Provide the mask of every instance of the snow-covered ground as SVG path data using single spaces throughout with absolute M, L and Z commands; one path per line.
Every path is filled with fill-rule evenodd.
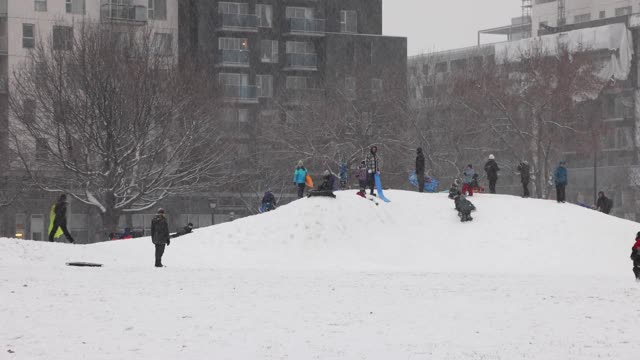
M 0 359 L 457 359 L 637 359 L 640 352 L 640 285 L 634 282 L 628 254 L 640 225 L 567 204 L 505 196 L 478 195 L 471 199 L 479 209 L 473 223 L 460 223 L 446 195 L 388 191 L 393 203 L 376 205 L 349 192 L 338 193 L 338 200 L 318 198 L 300 200 L 270 213 L 204 229 L 174 240 L 162 260 L 168 268 L 153 268 L 153 246 L 148 238 L 110 242 L 88 246 L 0 239 Z M 103 268 L 76 268 L 63 265 L 69 261 L 103 262 Z

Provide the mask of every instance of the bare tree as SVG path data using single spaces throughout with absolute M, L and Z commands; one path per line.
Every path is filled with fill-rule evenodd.
M 492 135 L 496 146 L 502 146 L 519 160 L 529 160 L 535 173 L 536 196 L 545 198 L 549 192 L 552 161 L 557 160 L 567 140 L 582 135 L 581 128 L 582 117 L 579 109 L 580 102 L 585 99 L 595 97 L 603 87 L 603 82 L 598 76 L 598 64 L 593 61 L 593 55 L 586 48 L 573 52 L 561 44 L 557 44 L 557 50 L 552 54 L 543 46 L 534 46 L 527 51 L 522 53 L 516 62 L 505 61 L 501 66 L 489 65 L 458 77 L 455 82 L 454 96 L 458 103 L 472 113 L 474 118 L 480 121 Z
M 77 200 L 98 209 L 102 217 L 104 229 L 108 232 L 115 230 L 120 214 L 147 209 L 171 195 L 196 191 L 228 181 L 227 155 L 232 150 L 218 130 L 217 107 L 213 88 L 207 78 L 187 64 L 178 66 L 171 43 L 153 35 L 149 29 L 117 28 L 106 25 L 86 23 L 74 26 L 75 33 L 51 38 L 38 43 L 22 66 L 13 72 L 10 108 L 12 116 L 11 137 L 21 163 L 35 184 L 46 191 L 67 193 Z

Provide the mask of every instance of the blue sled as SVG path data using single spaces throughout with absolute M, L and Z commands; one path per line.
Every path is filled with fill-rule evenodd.
M 439 184 L 439 182 L 435 179 L 429 177 L 425 177 L 424 190 L 425 191 L 430 193 L 434 193 L 437 192 L 437 188 Z M 409 181 L 413 186 L 418 187 L 418 184 L 419 185 L 417 176 L 415 172 L 412 172 L 410 176 L 409 177 Z
M 386 203 L 388 203 L 391 201 L 384 196 L 384 195 L 382 186 L 379 174 L 377 172 L 374 177 L 377 191 L 378 198 L 379 198 Z

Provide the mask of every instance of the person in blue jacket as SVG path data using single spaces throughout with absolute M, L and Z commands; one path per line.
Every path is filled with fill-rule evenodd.
M 557 203 L 565 203 L 566 199 L 566 187 L 568 183 L 568 178 L 566 166 L 566 161 L 560 161 L 559 166 L 555 169 L 554 174 L 554 180 L 556 188 L 557 196 Z
M 306 178 L 308 173 L 307 169 L 303 166 L 303 164 L 302 160 L 300 160 L 297 165 L 296 170 L 295 169 L 293 180 L 298 189 L 298 197 L 299 199 L 303 197 L 306 184 Z

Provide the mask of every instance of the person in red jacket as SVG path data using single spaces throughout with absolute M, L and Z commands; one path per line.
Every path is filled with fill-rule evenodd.
M 640 282 L 640 232 L 638 232 L 636 237 L 636 241 L 632 248 L 631 258 L 633 261 L 633 271 L 636 277 L 636 281 Z

